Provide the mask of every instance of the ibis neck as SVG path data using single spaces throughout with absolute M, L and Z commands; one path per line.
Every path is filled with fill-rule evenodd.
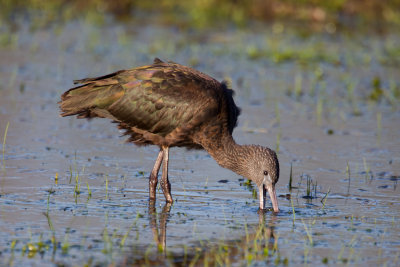
M 205 144 L 203 144 L 204 149 L 216 160 L 219 165 L 223 167 L 231 170 L 240 175 L 247 177 L 248 174 L 244 158 L 246 157 L 246 146 L 238 145 L 230 134 L 229 134 L 217 139 L 216 142 L 208 142 Z

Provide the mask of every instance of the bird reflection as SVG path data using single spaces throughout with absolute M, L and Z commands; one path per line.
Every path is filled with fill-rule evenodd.
M 155 205 L 155 201 L 150 200 L 149 203 L 149 223 L 153 233 L 153 238 L 157 245 L 159 251 L 165 253 L 166 245 L 166 228 L 167 220 L 168 220 L 171 207 L 171 203 L 166 203 L 163 207 L 162 212 L 158 215 Z M 157 217 L 159 217 L 159 226 L 157 223 Z
M 230 254 L 240 254 L 240 251 L 247 251 L 251 247 L 253 251 L 257 251 L 262 252 L 255 257 L 264 257 L 268 255 L 272 256 L 278 251 L 277 242 L 278 242 L 277 237 L 274 232 L 275 226 L 277 220 L 277 216 L 266 216 L 266 211 L 258 210 L 258 225 L 256 224 L 252 231 L 240 241 L 235 243 L 235 248 L 230 251 Z M 148 213 L 149 215 L 149 224 L 151 228 L 154 240 L 160 253 L 159 255 L 165 260 L 166 252 L 166 230 L 167 222 L 170 216 L 171 204 L 167 203 L 163 206 L 162 211 L 157 212 L 157 209 L 155 205 L 155 201 L 149 201 Z M 196 255 L 187 255 L 188 259 Z M 238 248 L 242 246 L 242 250 Z
M 269 216 L 268 218 L 268 222 L 266 222 L 266 214 L 265 210 L 259 210 L 258 212 L 259 218 L 259 222 L 257 231 L 254 234 L 250 235 L 250 240 L 259 240 L 263 242 L 260 242 L 261 249 L 267 248 L 269 250 L 277 249 L 277 240 L 274 231 L 276 220 L 276 216 Z

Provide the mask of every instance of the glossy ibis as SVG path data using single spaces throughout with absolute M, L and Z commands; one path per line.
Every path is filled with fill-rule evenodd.
M 233 99 L 233 91 L 227 88 L 226 83 L 221 83 L 207 75 L 191 68 L 171 62 L 166 63 L 156 58 L 153 64 L 127 70 L 121 70 L 101 77 L 78 80 L 73 82 L 81 85 L 65 92 L 61 97 L 60 106 L 62 111 L 61 116 L 77 115 L 78 118 L 107 118 L 117 123 L 119 128 L 126 130 L 125 135 L 129 136 L 127 141 L 140 145 L 154 144 L 161 148 L 149 178 L 149 195 L 151 200 L 155 200 L 159 169 L 163 163 L 161 186 L 167 203 L 172 203 L 171 188 L 168 178 L 168 166 L 169 148 L 174 146 L 198 149 L 205 149 L 217 162 L 221 166 L 229 169 L 251 180 L 256 183 L 259 191 L 259 206 L 261 210 L 265 208 L 266 191 L 268 190 L 275 213 L 279 211 L 276 195 L 275 186 L 279 178 L 279 163 L 275 152 L 269 148 L 256 145 L 240 145 L 235 142 L 232 136 L 240 111 Z

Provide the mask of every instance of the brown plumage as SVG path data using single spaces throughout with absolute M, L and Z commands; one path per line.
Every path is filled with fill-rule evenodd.
M 155 200 L 159 168 L 163 164 L 161 185 L 167 202 L 173 202 L 170 192 L 171 188 L 168 179 L 168 165 L 169 147 L 175 146 L 198 149 L 205 149 L 222 167 L 227 168 L 255 182 L 259 189 L 260 209 L 264 209 L 266 190 L 269 192 L 275 213 L 279 211 L 275 191 L 275 185 L 279 178 L 279 163 L 275 152 L 268 148 L 255 145 L 237 145 L 232 137 L 233 130 L 236 125 L 240 110 L 234 103 L 232 90 L 227 88 L 226 84 L 221 83 L 207 75 L 191 68 L 171 62 L 166 63 L 156 58 L 153 64 L 128 70 L 121 70 L 101 77 L 82 79 L 74 82 L 82 85 L 71 89 L 62 94 L 60 103 L 61 116 L 76 115 L 80 118 L 108 118 L 117 123 L 119 128 L 126 130 L 125 134 L 129 136 L 128 141 L 140 145 L 158 145 L 160 149 L 156 162 L 149 178 L 150 199 Z

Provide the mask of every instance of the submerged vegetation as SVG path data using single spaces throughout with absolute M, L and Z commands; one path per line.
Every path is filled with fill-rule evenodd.
M 3 138 L 2 151 L 2 171 L 5 171 L 5 156 L 6 142 L 7 134 L 9 126 L 9 122 L 7 122 L 5 129 Z

